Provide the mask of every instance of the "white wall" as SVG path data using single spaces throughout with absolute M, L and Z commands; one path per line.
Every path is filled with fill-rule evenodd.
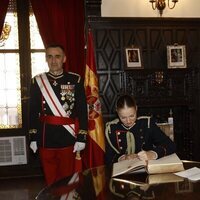
M 151 6 L 151 3 L 149 3 L 149 0 L 102 0 L 101 11 L 102 15 L 100 16 L 105 17 L 159 17 L 157 10 L 153 10 Z M 170 9 L 166 6 L 165 10 L 163 12 L 163 16 L 161 17 L 174 17 L 199 18 L 200 16 L 200 0 L 179 0 L 176 5 L 174 9 Z M 166 0 L 166 4 L 167 4 L 167 0 Z

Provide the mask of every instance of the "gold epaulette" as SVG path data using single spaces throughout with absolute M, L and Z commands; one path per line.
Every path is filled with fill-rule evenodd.
M 151 116 L 141 116 L 137 118 L 138 120 L 143 119 L 147 119 L 148 121 L 148 128 L 150 128 L 150 122 Z
M 106 134 L 110 133 L 109 134 L 111 133 L 111 130 L 110 125 L 115 124 L 117 124 L 119 121 L 119 119 L 117 118 L 111 121 L 106 123 Z
M 105 135 L 107 140 L 109 144 L 113 149 L 113 150 L 119 154 L 120 153 L 114 146 L 111 142 L 110 139 L 109 134 L 111 134 L 111 129 L 110 125 L 113 124 L 117 124 L 119 121 L 118 117 L 117 119 L 115 119 L 111 121 L 106 123 Z
M 106 126 L 108 126 L 112 124 L 117 124 L 119 121 L 119 119 L 117 118 L 111 121 L 106 123 Z
M 86 141 L 87 133 L 87 131 L 82 129 L 80 129 L 78 133 L 78 135 L 81 135 L 81 138 L 85 141 Z
M 37 129 L 30 129 L 29 132 L 29 134 L 36 134 L 37 133 Z
M 77 82 L 79 83 L 81 79 L 81 76 L 78 74 L 73 72 L 69 72 L 67 73 L 72 74 L 78 77 L 78 81 Z
M 82 134 L 86 135 L 87 133 L 87 131 L 85 130 L 80 129 L 78 133 L 78 134 Z

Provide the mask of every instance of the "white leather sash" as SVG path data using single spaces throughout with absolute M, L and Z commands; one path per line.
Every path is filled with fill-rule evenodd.
M 64 117 L 68 117 L 67 114 L 63 108 L 60 102 L 54 92 L 49 82 L 45 73 L 36 76 L 36 80 L 43 95 L 50 108 L 55 116 Z M 63 125 L 63 127 L 67 129 L 71 134 L 71 135 L 75 137 L 75 124 L 70 124 L 66 125 Z

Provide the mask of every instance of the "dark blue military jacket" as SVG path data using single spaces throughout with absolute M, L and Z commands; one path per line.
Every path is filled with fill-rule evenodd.
M 29 130 L 31 141 L 37 141 L 38 145 L 43 147 L 50 148 L 60 148 L 69 146 L 74 145 L 75 141 L 86 142 L 87 124 L 88 119 L 87 114 L 87 106 L 85 92 L 83 82 L 81 78 L 78 74 L 67 72 L 57 76 L 53 75 L 49 71 L 46 75 L 54 92 L 61 104 L 65 111 L 71 119 L 78 119 L 79 123 L 79 127 L 78 131 L 77 138 L 75 138 L 61 125 L 51 124 L 45 123 L 40 121 L 40 116 L 54 116 L 54 115 L 48 104 L 42 94 L 35 77 L 32 80 L 30 91 L 30 128 Z
M 154 120 L 150 117 L 143 116 L 145 117 L 139 117 L 136 121 L 134 125 L 130 129 L 126 127 L 121 123 L 119 119 L 116 119 L 106 124 L 106 156 L 105 161 L 106 159 L 106 164 L 110 164 L 117 161 L 120 156 L 127 153 L 128 145 L 129 140 L 126 139 L 128 134 L 133 136 L 131 142 L 134 149 L 135 153 L 137 153 L 143 150 L 147 151 L 152 150 L 156 152 L 159 158 L 171 154 L 175 152 L 175 145 L 173 141 L 163 132 L 161 130 L 156 124 Z

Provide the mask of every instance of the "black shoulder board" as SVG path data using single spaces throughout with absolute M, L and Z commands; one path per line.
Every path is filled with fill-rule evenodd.
M 70 74 L 77 76 L 78 80 L 76 81 L 79 83 L 81 79 L 81 76 L 79 74 L 72 72 L 67 72 Z

